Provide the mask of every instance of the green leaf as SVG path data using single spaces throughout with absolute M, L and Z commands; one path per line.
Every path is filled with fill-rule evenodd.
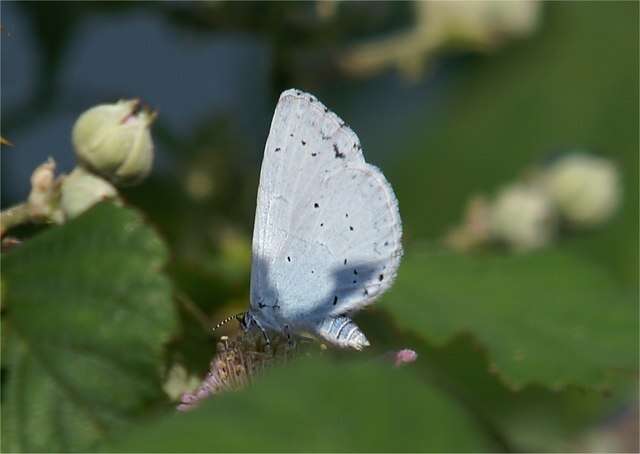
M 486 357 L 477 347 L 475 340 L 466 335 L 457 337 L 445 346 L 436 348 L 423 342 L 410 341 L 409 345 L 416 349 L 424 360 L 416 364 L 424 376 L 439 384 L 462 401 L 498 435 L 509 452 L 564 452 L 577 450 L 577 439 L 608 417 L 619 413 L 621 409 L 633 403 L 637 384 L 632 377 L 621 377 L 620 382 L 613 383 L 612 389 L 606 393 L 570 385 L 559 392 L 540 386 L 528 386 L 521 390 L 515 391 L 504 386 L 497 376 L 489 371 Z
M 3 336 L 8 338 L 9 371 L 6 396 L 2 408 L 2 451 L 74 451 L 88 449 L 109 436 L 153 403 L 162 399 L 160 383 L 160 363 L 163 347 L 173 330 L 175 322 L 170 283 L 161 273 L 167 254 L 162 242 L 152 230 L 143 224 L 135 212 L 104 203 L 63 226 L 52 228 L 21 245 L 2 257 L 3 306 L 5 310 Z
M 201 452 L 205 451 L 304 452 L 334 452 L 479 451 L 496 450 L 495 446 L 480 426 L 465 409 L 443 392 L 421 381 L 410 367 L 395 370 L 390 363 L 343 363 L 314 358 L 274 370 L 259 379 L 252 388 L 236 393 L 228 393 L 213 398 L 192 412 L 174 415 L 158 420 L 132 434 L 115 446 L 118 451 Z
M 518 391 L 506 386 L 503 379 L 490 370 L 486 352 L 480 348 L 476 339 L 469 335 L 457 336 L 445 345 L 435 346 L 413 333 L 402 329 L 385 310 L 375 309 L 361 312 L 356 319 L 377 350 L 391 350 L 407 345 L 418 353 L 420 360 L 412 366 L 422 377 L 448 393 L 464 404 L 499 442 L 501 448 L 508 452 L 542 452 L 575 451 L 578 438 L 610 416 L 618 415 L 621 408 L 633 405 L 637 384 L 634 376 L 619 374 L 606 392 L 574 386 L 569 386 L 559 391 L 543 386 L 528 386 Z
M 384 305 L 403 327 L 431 342 L 442 345 L 460 333 L 471 333 L 487 351 L 492 370 L 500 374 L 504 381 L 514 388 L 536 383 L 558 389 L 570 384 L 599 387 L 605 386 L 612 370 L 637 371 L 638 322 L 637 299 L 620 292 L 606 271 L 588 262 L 554 251 L 528 255 L 504 256 L 466 256 L 430 251 L 416 246 L 405 258 L 393 291 L 385 300 Z

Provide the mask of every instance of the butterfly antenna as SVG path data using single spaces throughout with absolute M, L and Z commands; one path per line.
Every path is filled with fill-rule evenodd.
M 242 312 L 228 317 L 219 322 L 216 326 L 212 328 L 212 332 L 215 331 L 221 327 L 225 325 L 232 320 L 238 320 L 241 324 L 246 312 Z

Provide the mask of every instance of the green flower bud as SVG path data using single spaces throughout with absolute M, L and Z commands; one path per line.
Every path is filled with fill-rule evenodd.
M 517 251 L 528 251 L 542 247 L 550 242 L 556 232 L 556 218 L 552 203 L 544 192 L 533 186 L 517 183 L 506 187 L 499 192 L 490 210 L 490 230 L 495 239 L 505 242 L 513 249 Z
M 621 196 L 621 190 L 618 171 L 612 162 L 604 158 L 576 152 L 568 155 L 556 161 L 543 171 L 541 181 L 544 189 L 552 200 L 558 207 L 560 214 L 568 221 L 575 226 L 590 227 L 604 222 L 612 216 L 620 204 Z
M 76 217 L 97 203 L 104 200 L 117 198 L 118 194 L 116 188 L 106 180 L 89 172 L 82 167 L 78 166 L 68 175 L 64 177 L 61 187 L 61 193 L 60 206 L 66 218 L 69 219 Z
M 154 149 L 149 127 L 155 117 L 153 113 L 143 110 L 138 110 L 139 100 L 122 100 L 114 104 L 105 104 L 96 106 L 83 113 L 76 122 L 73 128 L 72 139 L 76 154 L 81 164 L 91 170 L 103 176 L 116 184 L 134 184 L 145 178 L 149 173 L 152 167 Z

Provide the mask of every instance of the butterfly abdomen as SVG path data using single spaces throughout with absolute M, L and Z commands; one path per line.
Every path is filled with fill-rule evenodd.
M 366 337 L 355 323 L 348 316 L 340 315 L 342 316 L 331 317 L 324 320 L 318 325 L 316 334 L 333 345 L 344 348 L 353 348 L 359 350 L 370 345 Z

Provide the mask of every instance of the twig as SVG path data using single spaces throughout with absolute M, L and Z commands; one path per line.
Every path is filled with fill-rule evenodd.
M 203 311 L 187 296 L 181 292 L 176 291 L 175 296 L 178 301 L 190 315 L 192 315 L 196 320 L 204 329 L 208 333 L 210 333 L 213 327 L 213 323 L 211 321 Z
M 0 237 L 4 236 L 7 231 L 15 227 L 33 221 L 28 202 L 24 202 L 0 212 Z

